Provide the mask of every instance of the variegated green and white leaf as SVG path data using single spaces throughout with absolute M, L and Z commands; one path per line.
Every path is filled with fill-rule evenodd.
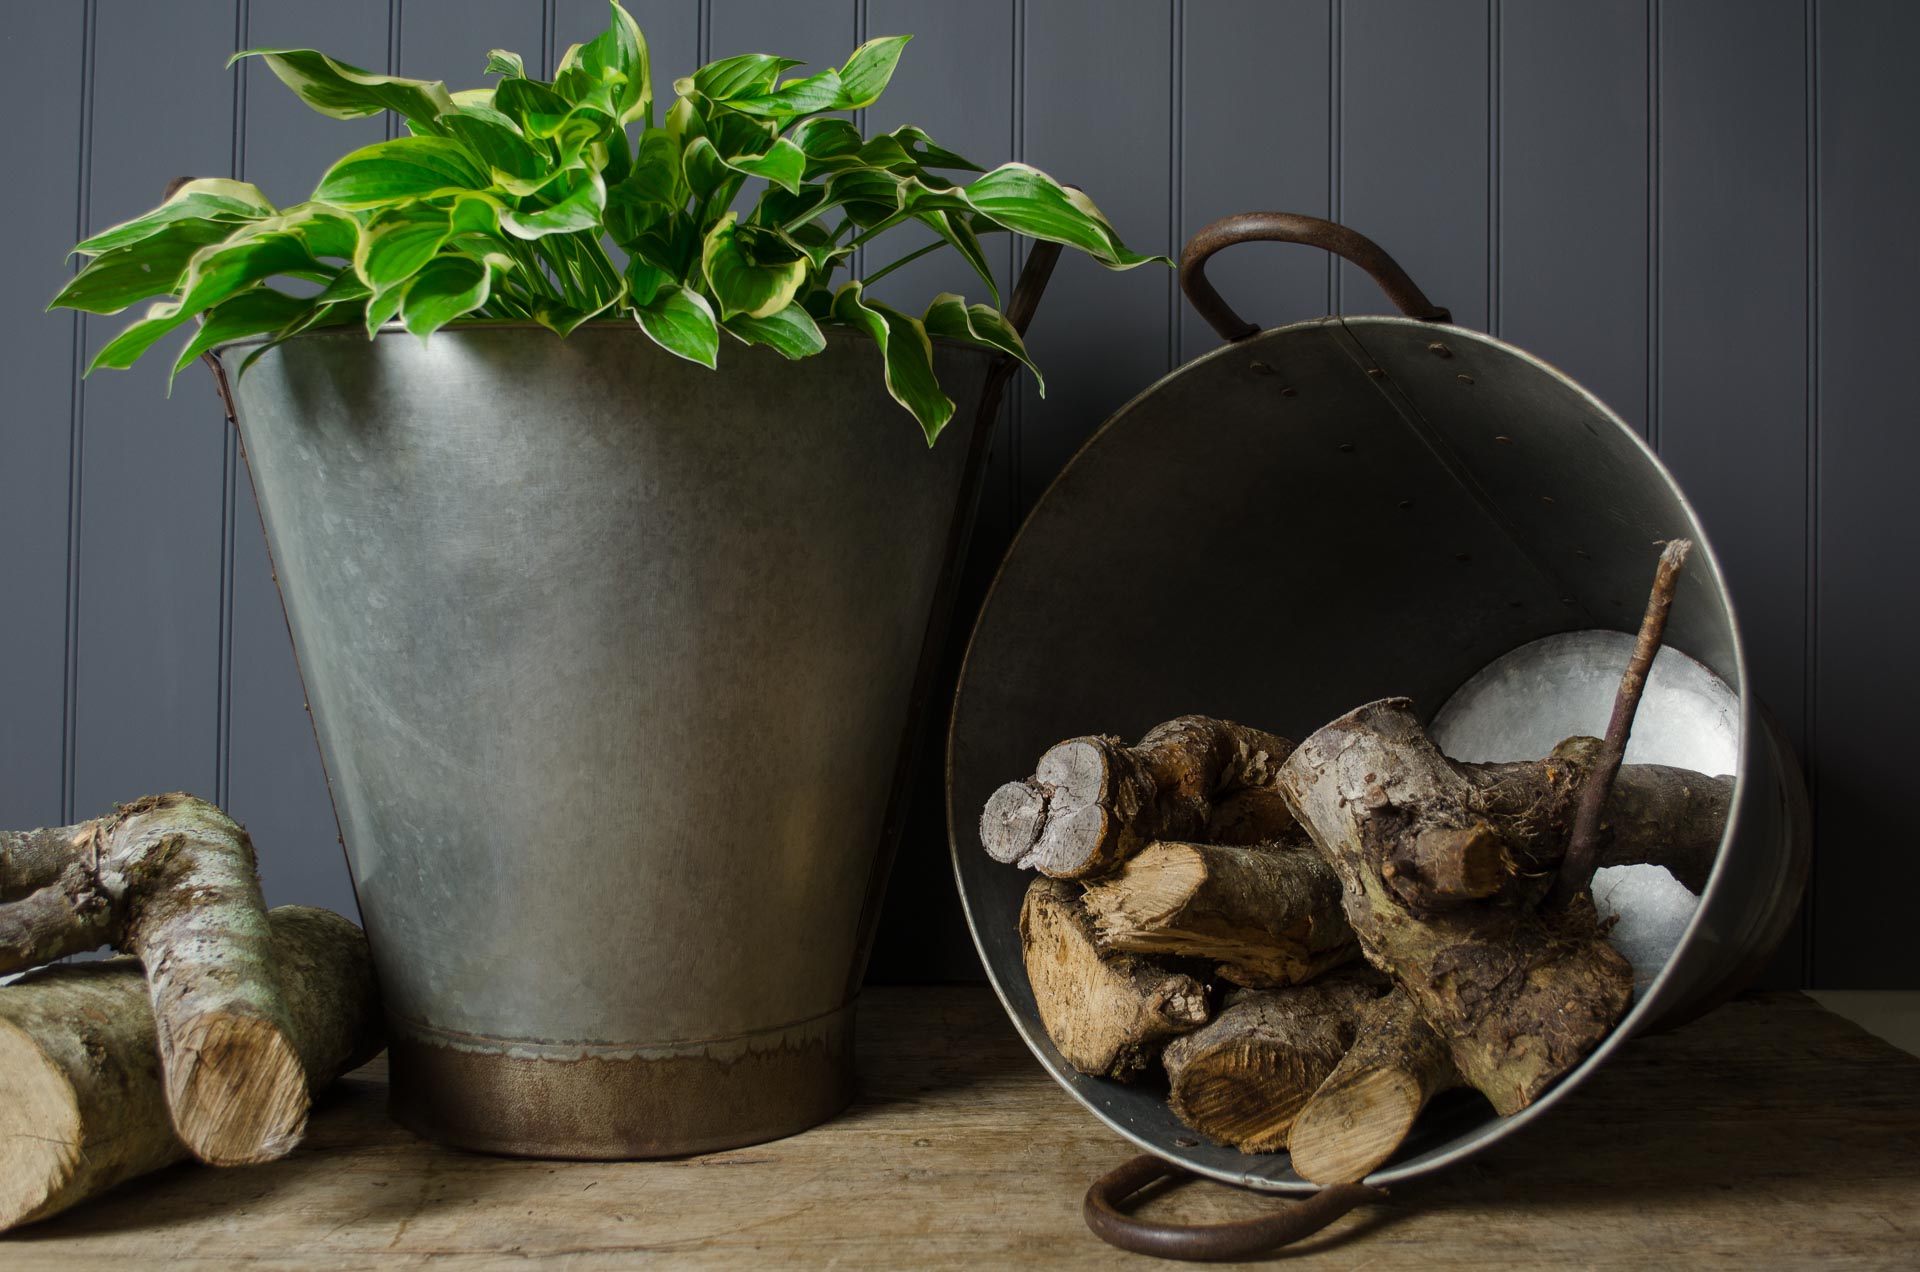
M 724 326 L 728 332 L 747 343 L 765 345 L 774 349 L 788 359 L 795 360 L 818 353 L 825 348 L 825 337 L 811 315 L 797 301 L 778 312 L 763 318 L 737 315 L 725 321 Z
M 689 288 L 674 284 L 660 290 L 651 302 L 636 309 L 636 320 L 647 335 L 668 352 L 711 369 L 716 365 L 718 346 L 718 329 L 712 309 L 704 297 Z
M 707 235 L 703 243 L 702 266 L 706 282 L 720 305 L 723 320 L 739 314 L 761 319 L 779 312 L 792 301 L 808 276 L 805 256 L 778 242 L 775 232 L 736 225 L 737 215 L 729 210 Z
M 186 182 L 169 199 L 154 210 L 85 239 L 74 248 L 72 253 L 90 257 L 140 242 L 183 220 L 208 223 L 206 242 L 218 241 L 235 225 L 276 215 L 276 208 L 251 184 L 227 179 L 204 179 Z
M 1028 354 L 1021 335 L 995 307 L 979 304 L 968 306 L 963 297 L 952 293 L 941 293 L 929 306 L 922 321 L 929 335 L 952 339 L 1002 352 L 1016 359 L 1032 372 L 1040 395 L 1045 396 L 1044 379 Z
M 953 415 L 955 405 L 940 388 L 932 363 L 932 350 L 927 331 L 920 321 L 882 304 L 865 300 L 861 283 L 854 281 L 844 284 L 834 296 L 832 317 L 866 333 L 879 346 L 883 356 L 886 384 L 891 396 L 912 413 L 920 424 L 930 447 Z
M 489 189 L 490 175 L 482 171 L 461 145 L 449 139 L 436 137 L 404 137 L 373 144 L 352 152 L 329 169 L 314 192 L 313 200 L 349 209 L 369 208 L 409 199 L 422 199 Z
M 276 76 L 314 110 L 334 118 L 352 119 L 390 110 L 418 126 L 433 130 L 440 115 L 454 108 L 443 82 L 410 79 L 369 72 L 310 49 L 252 49 L 235 54 L 228 65 L 248 57 L 261 57 Z
M 406 284 L 400 310 L 403 325 L 425 344 L 432 333 L 448 322 L 479 309 L 487 300 L 490 287 L 490 271 L 484 264 L 463 256 L 448 255 L 435 258 L 425 266 Z

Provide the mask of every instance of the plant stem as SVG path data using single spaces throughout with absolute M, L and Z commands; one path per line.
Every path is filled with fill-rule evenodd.
M 946 246 L 944 240 L 937 239 L 922 247 L 892 262 L 878 270 L 868 274 L 861 280 L 864 286 L 869 286 L 893 271 L 919 258 Z

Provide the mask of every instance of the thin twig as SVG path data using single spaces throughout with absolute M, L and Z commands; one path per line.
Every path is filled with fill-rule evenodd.
M 1569 842 L 1554 888 L 1553 903 L 1563 904 L 1590 887 L 1599 838 L 1601 812 L 1623 758 L 1627 742 L 1652 663 L 1661 647 L 1664 629 L 1673 604 L 1679 575 L 1693 543 L 1686 538 L 1669 540 L 1660 557 L 1652 590 L 1632 654 L 1619 684 L 1611 716 L 1600 751 L 1582 789 Z

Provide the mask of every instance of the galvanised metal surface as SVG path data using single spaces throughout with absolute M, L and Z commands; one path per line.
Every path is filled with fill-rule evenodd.
M 1369 1182 L 1391 1184 L 1453 1162 L 1544 1115 L 1635 1033 L 1709 1004 L 1771 947 L 1797 899 L 1805 869 L 1805 803 L 1797 768 L 1751 697 L 1739 630 L 1710 539 L 1661 463 L 1611 411 L 1565 376 L 1520 350 L 1477 332 L 1400 317 L 1321 319 L 1250 336 L 1188 364 L 1137 396 L 1094 435 L 1039 502 L 1014 543 L 977 623 L 956 697 L 949 741 L 949 828 L 956 872 L 976 942 L 1000 997 L 1031 1048 L 1062 1084 L 1109 1125 L 1155 1155 L 1222 1181 L 1282 1192 L 1312 1192 L 1282 1154 L 1250 1155 L 1200 1142 L 1168 1110 L 1163 1091 L 1078 1075 L 1047 1040 L 1024 971 L 1016 919 L 1029 875 L 991 861 L 977 842 L 978 812 L 996 785 L 1027 772 L 1051 742 L 1092 731 L 1133 735 L 1187 711 L 1221 715 L 1299 738 L 1360 702 L 1406 694 L 1429 716 L 1482 669 L 1540 637 L 1589 629 L 1636 630 L 1661 540 L 1684 534 L 1698 545 L 1681 582 L 1666 639 L 1738 695 L 1736 803 L 1719 859 L 1682 947 L 1623 1023 L 1580 1067 L 1526 1111 L 1501 1120 L 1471 1092 L 1441 1097 L 1402 1153 Z
M 957 401 L 953 434 L 929 450 L 914 420 L 885 394 L 878 351 L 866 338 L 835 332 L 822 355 L 791 363 L 764 349 L 729 346 L 719 375 L 664 353 L 628 322 L 586 325 L 564 341 L 520 323 L 481 323 L 443 329 L 427 347 L 401 331 L 308 333 L 270 352 L 233 385 L 240 427 L 394 1034 L 395 1112 L 420 1131 L 468 1147 L 570 1157 L 683 1153 L 770 1138 L 827 1117 L 850 1098 L 852 990 L 862 953 L 861 921 L 927 629 L 969 466 L 968 438 L 989 355 L 936 345 L 940 379 Z M 252 345 L 220 351 L 232 366 Z

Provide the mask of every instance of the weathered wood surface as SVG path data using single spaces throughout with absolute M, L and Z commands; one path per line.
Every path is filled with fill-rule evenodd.
M 385 1076 L 377 1061 L 316 1106 L 307 1141 L 286 1161 L 245 1169 L 172 1168 L 46 1223 L 0 1238 L 0 1266 L 11 1272 L 65 1272 L 84 1267 L 318 1268 L 629 1268 L 645 1262 L 692 1267 L 1168 1267 L 1107 1249 L 1087 1232 L 1078 1214 L 1086 1184 L 1133 1151 L 1044 1076 L 983 988 L 873 990 L 861 1012 L 861 1095 L 851 1112 L 824 1128 L 773 1144 L 673 1162 L 622 1164 L 513 1161 L 432 1149 L 384 1119 Z M 1517 1266 L 1801 1268 L 1813 1266 L 1913 1267 L 1920 1258 L 1920 1062 L 1793 993 L 1743 999 L 1672 1035 L 1638 1041 L 1542 1125 L 1437 1177 L 1398 1187 L 1390 1206 L 1358 1210 L 1306 1245 L 1287 1266 L 1443 1269 Z M 1148 1204 L 1145 1214 L 1194 1222 L 1243 1217 L 1277 1202 L 1204 1183 L 1176 1188 Z

